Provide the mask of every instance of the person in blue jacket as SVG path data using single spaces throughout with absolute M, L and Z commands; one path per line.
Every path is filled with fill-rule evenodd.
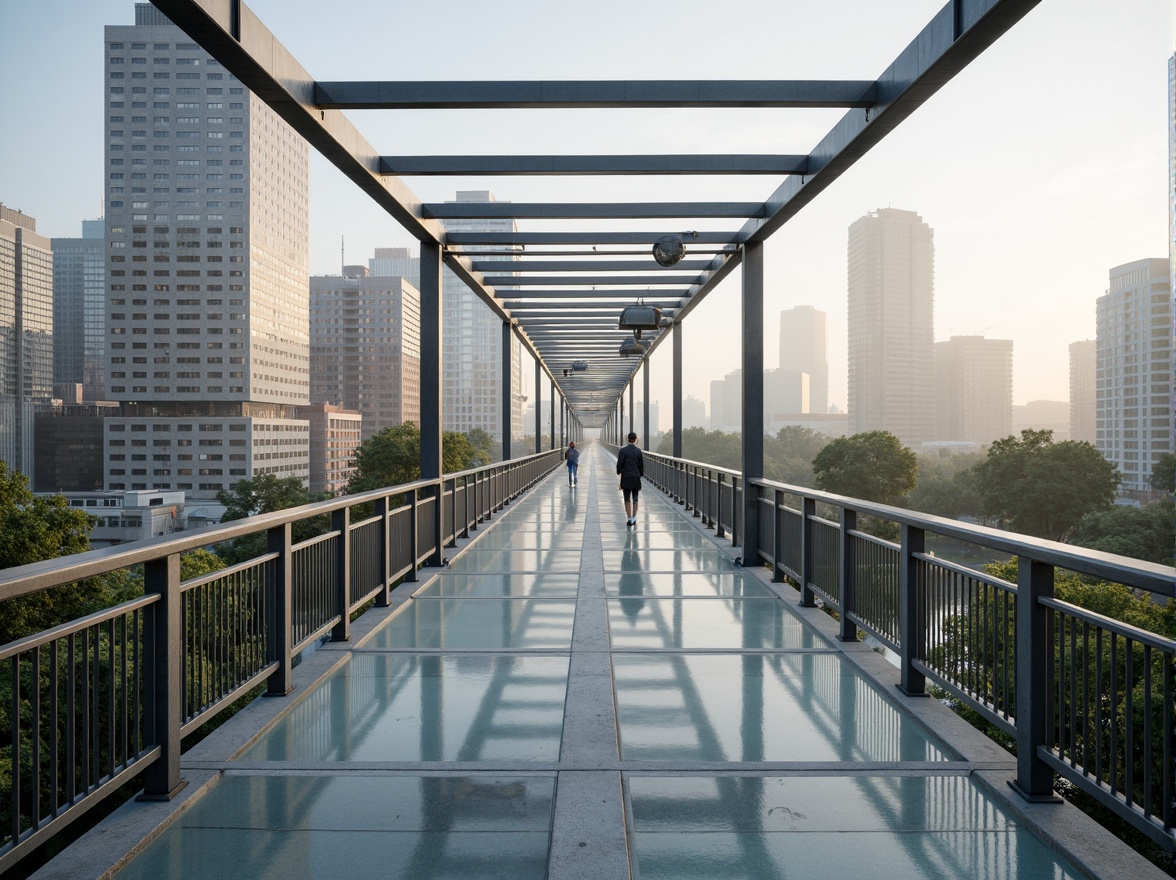
M 637 435 L 634 431 L 627 435 L 628 444 L 620 450 L 617 460 L 616 471 L 620 478 L 620 488 L 624 495 L 624 501 L 627 518 L 627 528 L 635 527 L 638 508 L 638 497 L 644 472 L 643 451 L 636 445 Z
M 569 442 L 568 448 L 565 452 L 564 458 L 568 467 L 569 487 L 575 487 L 577 483 L 577 479 L 579 452 L 575 447 L 574 442 Z

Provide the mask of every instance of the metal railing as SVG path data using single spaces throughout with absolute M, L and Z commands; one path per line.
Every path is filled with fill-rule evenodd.
M 1016 740 L 1018 790 L 1031 799 L 1051 798 L 1055 772 L 1171 851 L 1176 850 L 1176 641 L 1054 598 L 1055 571 L 1066 571 L 1116 584 L 1157 601 L 1176 601 L 1176 569 L 1169 567 L 757 478 L 751 482 L 749 504 L 759 505 L 758 559 L 743 562 L 770 566 L 774 580 L 791 579 L 800 589 L 802 606 L 813 607 L 819 601 L 838 613 L 842 639 L 853 640 L 861 629 L 898 655 L 901 688 L 907 695 L 924 695 L 928 679 Z M 737 472 L 646 452 L 646 478 L 737 542 L 742 482 Z M 1016 584 L 945 560 L 927 551 L 927 535 L 943 536 L 1017 558 Z M 860 515 L 897 525 L 899 541 L 883 540 L 857 528 Z M 730 490 L 737 510 L 714 504 L 725 484 Z M 818 516 L 818 504 L 837 519 Z
M 390 589 L 399 579 L 414 581 L 421 563 L 441 563 L 443 552 L 560 464 L 563 450 L 553 450 L 515 460 L 183 533 L 0 571 L 0 601 L 22 597 L 121 570 L 142 566 L 144 596 L 0 647 L 0 691 L 7 698 L 0 710 L 0 747 L 9 746 L 10 759 L 0 771 L 10 785 L 8 827 L 0 829 L 0 873 L 134 777 L 143 776 L 143 799 L 167 799 L 183 786 L 178 767 L 182 738 L 263 682 L 271 696 L 290 693 L 293 658 L 321 637 L 349 639 L 351 615 L 368 602 L 388 606 Z M 267 551 L 237 565 L 180 582 L 180 554 L 258 533 L 267 535 Z M 295 545 L 292 525 L 327 514 L 330 530 Z M 349 517 L 356 509 L 375 513 L 354 524 Z

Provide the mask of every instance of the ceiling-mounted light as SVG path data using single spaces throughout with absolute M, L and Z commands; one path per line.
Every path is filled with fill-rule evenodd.
M 636 339 L 640 339 L 643 330 L 655 330 L 659 328 L 661 320 L 661 314 L 660 309 L 639 303 L 624 308 L 621 314 L 618 325 L 619 329 L 632 330 Z
M 625 357 L 643 357 L 646 352 L 646 347 L 635 335 L 622 342 L 619 351 L 620 356 Z
M 572 363 L 572 370 L 575 372 L 583 372 L 588 370 L 589 364 L 588 360 L 577 360 Z
M 678 235 L 670 235 L 659 238 L 653 245 L 652 254 L 656 262 L 663 267 L 672 267 L 682 260 L 686 252 L 682 236 Z

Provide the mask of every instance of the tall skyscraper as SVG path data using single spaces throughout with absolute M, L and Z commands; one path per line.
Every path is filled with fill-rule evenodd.
M 368 261 L 370 277 L 402 277 L 406 279 L 415 287 L 419 287 L 420 256 L 414 256 L 409 248 L 375 248 L 374 257 Z
M 1071 343 L 1069 347 L 1069 403 L 1070 439 L 1092 443 L 1096 442 L 1096 372 L 1097 344 L 1095 340 L 1084 340 Z
M 443 382 L 442 419 L 445 430 L 462 432 L 480 428 L 499 440 L 503 437 L 501 390 L 504 373 L 502 366 L 502 321 L 455 275 L 447 269 L 443 272 L 442 341 Z M 521 374 L 521 346 L 516 338 L 511 347 L 512 370 L 512 426 L 504 426 L 510 437 L 534 433 L 534 423 L 524 424 L 524 388 L 530 388 Z M 448 232 L 516 232 L 514 219 L 443 219 L 442 224 Z M 455 202 L 495 202 L 492 192 L 482 191 L 457 191 Z M 466 251 L 503 249 L 466 247 Z
M 887 208 L 865 215 L 850 226 L 848 248 L 848 376 L 850 429 L 853 433 L 877 430 L 888 430 L 910 446 L 931 440 L 936 432 L 933 321 L 934 246 L 932 229 L 914 212 Z
M 690 428 L 706 428 L 708 424 L 706 402 L 692 396 L 687 396 L 681 403 L 682 426 L 684 430 Z
M 803 412 L 824 413 L 828 412 L 828 375 L 826 313 L 808 305 L 795 307 L 781 312 L 779 351 L 779 370 L 807 373 L 809 377 L 809 408 Z
M 363 439 L 407 421 L 420 424 L 420 298 L 418 290 L 402 277 L 361 277 L 315 276 L 310 278 L 310 395 L 315 404 L 332 403 L 363 414 Z
M 105 356 L 106 250 L 104 219 L 82 221 L 82 238 L 51 238 L 53 254 L 54 385 L 82 384 L 84 399 L 91 401 L 103 399 L 105 395 Z
M 1012 405 L 1013 340 L 986 339 L 981 336 L 952 336 L 948 341 L 935 343 L 938 428 L 936 439 L 947 441 L 967 441 L 983 444 L 1011 435 Z
M 53 366 L 53 256 L 49 239 L 37 234 L 34 218 L 0 204 L 0 460 L 32 479 L 34 472 L 34 412 L 36 404 L 48 402 L 52 392 Z
M 207 500 L 241 479 L 263 475 L 309 479 L 309 424 L 295 409 L 309 402 L 308 257 L 308 147 L 291 128 L 153 6 L 136 3 L 134 26 L 107 26 L 105 33 L 107 212 L 107 395 L 121 404 L 121 416 L 106 420 L 107 489 L 173 489 Z
M 1131 492 L 1149 492 L 1151 472 L 1161 455 L 1172 450 L 1172 419 L 1171 406 L 1173 387 L 1171 334 L 1173 311 L 1168 259 L 1145 259 L 1111 268 L 1109 291 L 1097 300 L 1096 444 L 1105 457 L 1118 468 L 1122 476 L 1122 489 Z

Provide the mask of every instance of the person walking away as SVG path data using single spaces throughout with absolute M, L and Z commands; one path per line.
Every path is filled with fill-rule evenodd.
M 617 460 L 616 471 L 620 478 L 619 487 L 624 494 L 624 504 L 627 517 L 627 528 L 635 527 L 638 508 L 638 500 L 644 469 L 643 453 L 636 444 L 637 435 L 634 431 L 627 435 L 628 444 L 620 450 Z
M 570 487 L 576 487 L 577 480 L 579 452 L 575 447 L 574 442 L 569 442 L 568 448 L 565 452 L 564 458 L 567 466 Z

